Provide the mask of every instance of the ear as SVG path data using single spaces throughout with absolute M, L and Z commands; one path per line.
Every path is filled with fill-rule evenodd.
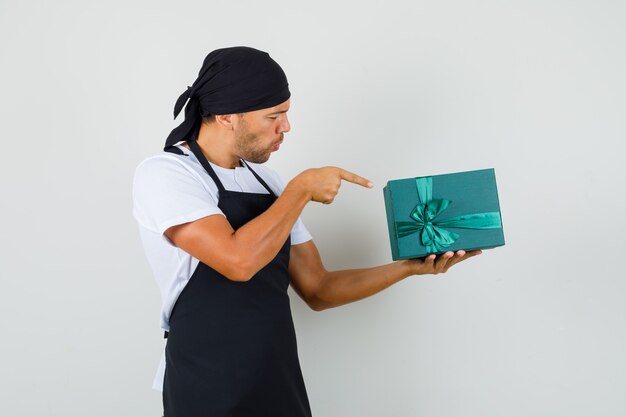
M 216 115 L 215 117 L 215 121 L 221 126 L 228 130 L 233 130 L 234 128 L 233 124 L 234 114 L 228 114 L 224 115 Z

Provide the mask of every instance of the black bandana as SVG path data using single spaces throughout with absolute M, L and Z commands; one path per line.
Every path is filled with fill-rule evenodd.
M 215 50 L 206 57 L 197 79 L 177 100 L 174 110 L 174 120 L 187 102 L 184 122 L 172 131 L 167 138 L 164 150 L 171 148 L 179 142 L 196 140 L 202 117 L 247 112 L 275 106 L 287 100 L 290 96 L 287 78 L 281 67 L 265 52 L 248 47 L 233 47 Z

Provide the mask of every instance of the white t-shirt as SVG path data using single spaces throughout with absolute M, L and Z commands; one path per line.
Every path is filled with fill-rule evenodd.
M 218 207 L 218 188 L 192 152 L 179 144 L 184 155 L 162 152 L 143 161 L 136 168 L 133 186 L 133 214 L 139 226 L 139 232 L 149 264 L 154 275 L 162 297 L 162 305 L 160 321 L 162 329 L 169 330 L 169 317 L 175 303 L 200 261 L 174 245 L 163 233 L 171 226 L 194 221 L 207 216 L 217 214 L 224 215 Z M 210 163 L 226 190 L 255 193 L 268 193 L 247 167 L 228 169 Z M 250 163 L 253 170 L 263 179 L 276 195 L 281 195 L 284 184 L 277 173 L 263 165 Z M 296 245 L 310 240 L 311 236 L 299 218 L 291 232 L 291 244 Z M 161 389 L 162 384 L 163 358 L 155 383 L 155 389 Z

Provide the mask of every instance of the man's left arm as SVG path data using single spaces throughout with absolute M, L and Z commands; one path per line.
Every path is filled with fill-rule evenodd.
M 291 246 L 289 272 L 293 288 L 308 305 L 314 310 L 319 311 L 356 301 L 371 296 L 411 275 L 432 274 L 445 273 L 453 265 L 483 252 L 479 250 L 467 252 L 461 250 L 455 253 L 450 251 L 437 256 L 430 255 L 423 259 L 402 260 L 375 267 L 334 271 L 327 271 L 324 267 L 319 253 L 311 239 L 304 243 Z

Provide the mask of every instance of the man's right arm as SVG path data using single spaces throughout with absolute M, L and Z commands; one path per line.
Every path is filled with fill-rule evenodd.
M 274 258 L 284 243 L 306 204 L 310 201 L 315 201 L 330 204 L 338 192 L 342 179 L 367 187 L 371 187 L 371 181 L 337 167 L 327 167 L 307 170 L 297 176 L 287 184 L 282 194 L 268 210 L 235 231 L 222 215 L 211 215 L 192 222 L 186 223 L 168 228 L 164 233 L 173 244 L 182 249 L 231 280 L 238 281 L 247 281 Z

